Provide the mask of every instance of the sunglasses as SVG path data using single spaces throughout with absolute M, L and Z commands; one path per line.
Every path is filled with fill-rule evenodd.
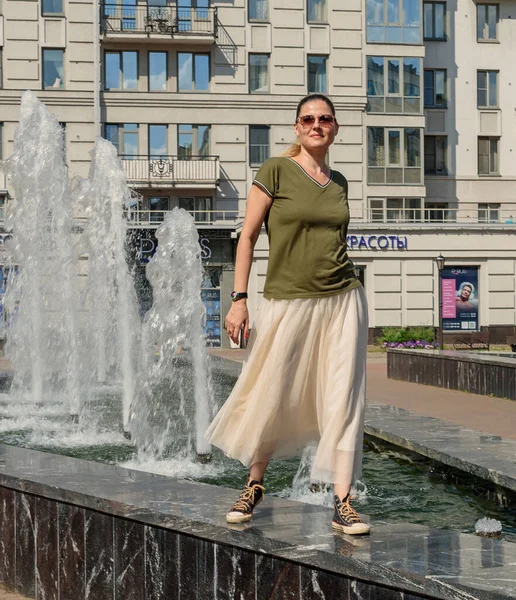
M 314 126 L 317 119 L 320 126 L 324 128 L 330 128 L 335 122 L 335 118 L 330 114 L 324 114 L 317 116 L 311 115 L 307 115 L 299 116 L 297 120 L 303 128 L 310 128 Z

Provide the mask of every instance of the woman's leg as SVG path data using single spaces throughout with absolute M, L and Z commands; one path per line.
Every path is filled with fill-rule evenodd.
M 249 478 L 248 483 L 253 480 L 261 482 L 267 468 L 269 461 L 262 462 L 257 462 L 252 464 L 250 468 Z
M 344 499 L 348 494 L 350 492 L 350 488 L 351 488 L 350 484 L 335 484 L 334 487 L 334 492 L 340 499 Z

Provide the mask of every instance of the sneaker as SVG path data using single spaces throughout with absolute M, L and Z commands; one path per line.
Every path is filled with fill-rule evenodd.
M 351 499 L 349 493 L 342 501 L 336 494 L 334 497 L 334 515 L 332 523 L 332 528 L 347 534 L 366 534 L 370 532 L 370 526 L 363 522 L 351 505 Z
M 260 481 L 253 480 L 248 482 L 238 499 L 226 516 L 227 523 L 240 523 L 251 520 L 254 508 L 263 500 L 265 488 L 264 488 Z

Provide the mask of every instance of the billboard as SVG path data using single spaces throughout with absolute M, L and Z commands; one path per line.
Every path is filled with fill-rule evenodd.
M 479 331 L 479 298 L 478 275 L 478 267 L 446 267 L 441 271 L 442 313 L 443 331 Z

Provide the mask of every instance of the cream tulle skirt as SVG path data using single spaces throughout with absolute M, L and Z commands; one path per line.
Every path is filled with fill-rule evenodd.
M 318 443 L 312 467 L 311 481 L 348 484 L 361 476 L 368 322 L 366 297 L 362 286 L 341 294 L 322 298 L 286 300 L 262 300 L 249 341 L 247 361 L 231 394 L 207 430 L 206 438 L 230 457 L 240 460 L 245 465 L 277 458 L 296 456 L 309 444 Z

